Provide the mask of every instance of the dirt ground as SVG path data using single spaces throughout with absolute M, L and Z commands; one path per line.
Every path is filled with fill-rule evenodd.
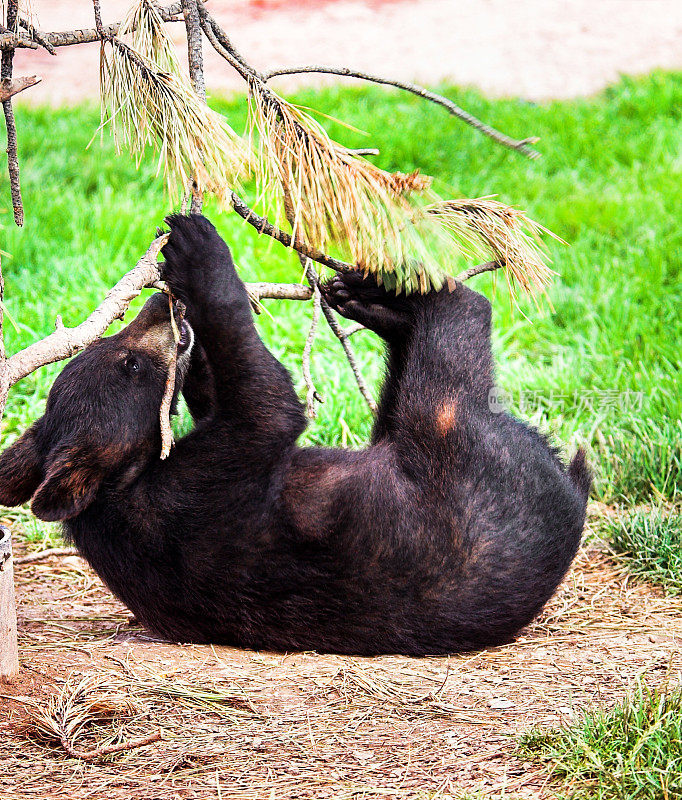
M 532 725 L 560 725 L 589 704 L 609 705 L 642 680 L 651 685 L 680 680 L 679 640 L 682 635 L 682 599 L 672 599 L 628 577 L 599 547 L 581 550 L 574 568 L 544 613 L 513 645 L 450 658 L 355 658 L 299 653 L 285 655 L 160 642 L 130 620 L 129 612 L 114 600 L 81 559 L 69 556 L 16 567 L 22 671 L 19 681 L 0 689 L 0 796 L 8 800 L 35 798 L 145 798 L 392 798 L 455 797 L 464 791 L 480 791 L 483 796 L 550 798 L 552 786 L 543 770 L 514 756 L 515 736 Z M 89 762 L 69 756 L 58 739 L 61 731 L 68 745 L 81 751 L 161 733 L 161 740 Z
M 619 73 L 640 74 L 657 67 L 682 68 L 682 4 L 676 0 L 479 0 L 299 0 L 209 0 L 208 7 L 249 61 L 258 69 L 309 64 L 348 66 L 382 75 L 432 84 L 444 80 L 476 86 L 495 96 L 517 95 L 532 101 L 591 94 L 618 78 Z M 16 74 L 42 74 L 44 82 L 22 95 L 22 101 L 60 103 L 98 96 L 98 44 L 61 48 L 55 58 L 43 50 L 18 52 L 15 61 Z M 58 30 L 92 27 L 92 3 L 88 0 L 30 0 L 34 15 L 42 30 Z M 243 82 L 215 53 L 206 51 L 206 72 L 208 88 L 221 91 L 244 90 Z M 102 0 L 104 22 L 120 20 L 130 4 L 130 0 Z M 171 26 L 178 45 L 184 55 L 184 25 Z M 277 79 L 277 86 L 286 90 L 306 79 Z

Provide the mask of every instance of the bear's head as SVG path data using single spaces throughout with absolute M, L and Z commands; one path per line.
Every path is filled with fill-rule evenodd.
M 17 506 L 32 498 L 32 511 L 46 521 L 66 520 L 77 516 L 94 500 L 103 481 L 113 477 L 120 486 L 134 479 L 153 456 L 158 457 L 161 439 L 159 411 L 176 345 L 171 324 L 168 298 L 158 292 L 148 300 L 136 318 L 118 334 L 96 341 L 68 363 L 55 381 L 49 394 L 44 415 L 0 456 L 0 505 Z M 183 321 L 180 331 L 175 388 L 174 405 L 189 367 L 194 336 L 190 326 Z

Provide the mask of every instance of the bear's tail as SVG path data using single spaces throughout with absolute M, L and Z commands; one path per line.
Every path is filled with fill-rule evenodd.
M 580 446 L 568 467 L 567 474 L 580 493 L 586 504 L 592 483 L 592 472 L 587 464 L 585 450 Z

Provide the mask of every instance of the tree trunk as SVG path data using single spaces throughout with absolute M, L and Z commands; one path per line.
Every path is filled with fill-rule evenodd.
M 8 527 L 0 526 L 0 680 L 9 681 L 19 673 L 19 667 L 17 637 L 17 623 L 13 575 L 13 564 L 11 546 L 11 533 Z

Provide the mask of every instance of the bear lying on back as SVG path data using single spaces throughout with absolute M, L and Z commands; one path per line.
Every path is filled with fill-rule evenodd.
M 174 346 L 166 296 L 153 295 L 135 320 L 118 334 L 94 343 L 65 367 L 52 387 L 44 416 L 0 457 L 0 504 L 18 505 L 32 498 L 33 512 L 42 519 L 63 521 L 66 534 L 110 588 L 147 627 L 168 639 L 276 650 L 308 650 L 367 655 L 383 653 L 422 654 L 452 653 L 507 642 L 540 611 L 563 577 L 578 547 L 591 478 L 580 450 L 566 470 L 542 436 L 505 413 L 492 414 L 487 401 L 493 382 L 489 301 L 462 285 L 423 296 L 396 296 L 357 274 L 338 275 L 323 288 L 328 303 L 345 317 L 360 322 L 386 341 L 388 368 L 370 445 L 362 451 L 298 447 L 305 420 L 288 372 L 265 347 L 254 326 L 249 300 L 226 245 L 206 218 L 171 216 L 164 279 L 188 308 L 179 349 L 176 395 L 182 390 L 196 424 L 193 432 L 178 441 L 168 461 L 160 461 L 159 407 Z

